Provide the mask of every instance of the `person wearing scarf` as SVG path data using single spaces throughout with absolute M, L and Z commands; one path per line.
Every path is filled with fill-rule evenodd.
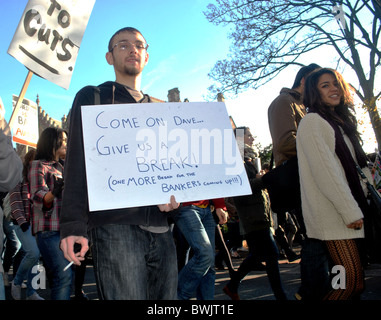
M 360 144 L 361 139 L 357 129 L 357 122 L 354 115 L 353 98 L 349 86 L 337 71 L 329 68 L 321 68 L 312 73 L 305 81 L 304 102 L 308 112 L 300 123 L 297 134 L 297 152 L 301 187 L 302 209 L 308 237 L 324 241 L 333 266 L 338 266 L 335 270 L 341 270 L 342 274 L 337 276 L 347 281 L 337 283 L 333 281 L 324 298 L 328 300 L 348 300 L 358 298 L 363 290 L 364 286 L 364 277 L 359 248 L 359 243 L 364 236 L 364 218 L 367 209 L 366 186 L 361 183 L 355 166 L 360 165 L 366 175 L 371 176 L 367 166 L 367 158 Z

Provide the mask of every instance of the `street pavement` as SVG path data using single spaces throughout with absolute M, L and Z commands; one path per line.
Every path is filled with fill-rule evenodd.
M 241 300 L 255 300 L 259 301 L 276 300 L 272 291 L 265 271 L 251 271 L 240 284 L 239 293 Z M 300 275 L 299 260 L 290 263 L 286 260 L 279 260 L 279 265 L 282 282 L 289 300 L 295 300 L 294 295 L 297 291 L 300 285 Z M 366 283 L 365 288 L 360 300 L 381 300 L 381 264 L 372 264 L 365 269 L 365 279 Z M 229 280 L 229 274 L 227 269 L 225 270 L 216 270 L 215 293 L 215 300 L 221 302 L 231 300 L 222 290 Z M 87 267 L 83 289 L 90 300 L 98 300 L 98 296 L 94 276 L 93 267 L 90 263 Z M 46 289 L 38 289 L 38 294 L 47 300 L 50 300 L 50 290 L 47 282 Z M 247 253 L 245 252 L 239 252 L 241 257 L 232 259 L 235 268 L 237 270 Z M 10 293 L 10 287 L 6 287 L 6 300 L 12 300 Z M 25 289 L 22 290 L 23 299 L 25 299 Z M 296 251 L 298 252 L 300 248 L 297 246 Z
M 269 300 L 275 300 L 275 298 L 271 288 L 265 271 L 253 271 L 247 275 L 241 283 L 239 289 L 239 295 L 241 300 L 256 300 L 260 301 Z M 300 275 L 300 267 L 299 265 L 300 259 L 290 262 L 286 259 L 279 260 L 279 266 L 282 283 L 288 299 L 291 300 L 296 300 L 294 295 L 298 290 L 301 282 Z M 361 298 L 363 300 L 381 300 L 381 264 L 373 264 L 365 269 L 365 276 L 366 286 Z M 222 290 L 229 280 L 229 274 L 227 270 L 220 271 L 216 269 L 215 300 L 231 300 Z M 240 252 L 241 258 L 237 259 L 233 259 L 233 264 L 236 270 L 237 270 L 240 264 L 246 256 L 245 252 Z M 298 254 L 300 251 L 300 247 L 296 247 L 295 250 Z

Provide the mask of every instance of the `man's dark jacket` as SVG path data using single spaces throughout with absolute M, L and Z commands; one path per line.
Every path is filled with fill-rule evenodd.
M 60 229 L 61 239 L 71 235 L 87 237 L 88 230 L 101 225 L 112 224 L 125 224 L 149 226 L 168 226 L 167 215 L 159 210 L 157 206 L 149 206 L 89 212 L 85 167 L 85 162 L 82 127 L 81 110 L 81 105 L 94 105 L 98 96 L 100 100 L 100 104 L 119 104 L 136 103 L 135 100 L 123 85 L 110 81 L 102 84 L 97 87 L 93 86 L 89 86 L 85 87 L 78 92 L 76 96 L 69 116 L 70 124 L 68 139 L 67 154 L 65 162 L 64 175 L 64 183 L 65 183 L 62 207 L 60 217 Z M 153 102 L 153 100 L 146 94 L 140 102 Z

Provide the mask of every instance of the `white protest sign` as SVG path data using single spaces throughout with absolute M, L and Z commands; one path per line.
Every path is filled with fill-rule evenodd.
M 38 127 L 38 112 L 36 103 L 32 101 L 27 99 L 23 99 L 23 100 L 17 114 L 15 114 L 16 119 L 14 123 L 13 130 L 13 141 L 17 143 L 30 146 L 36 148 L 39 136 Z M 17 104 L 18 98 L 15 94 L 12 97 L 13 108 Z
M 82 120 L 87 182 L 90 211 L 94 211 L 168 203 L 171 195 L 175 195 L 177 202 L 204 200 L 224 197 L 251 194 L 251 190 L 226 109 L 225 104 L 218 102 L 207 102 L 193 103 L 155 103 L 82 106 Z
M 68 90 L 83 35 L 87 25 L 95 0 L 29 0 L 7 52 L 36 74 Z

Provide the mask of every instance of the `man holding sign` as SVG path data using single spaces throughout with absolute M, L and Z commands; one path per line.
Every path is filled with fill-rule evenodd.
M 74 101 L 71 113 L 70 129 L 64 179 L 66 183 L 60 220 L 61 232 L 61 247 L 67 259 L 79 266 L 89 248 L 88 239 L 88 229 L 90 233 L 99 297 L 101 299 L 144 300 L 175 299 L 177 286 L 177 265 L 174 241 L 168 225 L 166 212 L 178 209 L 179 205 L 173 196 L 170 203 L 162 205 L 104 210 L 89 213 L 84 148 L 82 126 L 81 106 L 88 105 L 153 102 L 151 98 L 140 91 L 142 72 L 149 59 L 148 45 L 142 34 L 134 28 L 123 28 L 112 36 L 106 56 L 107 63 L 114 67 L 116 82 L 107 82 L 97 87 L 88 86 L 79 91 Z M 74 244 L 78 244 L 82 247 L 79 252 L 74 252 Z

